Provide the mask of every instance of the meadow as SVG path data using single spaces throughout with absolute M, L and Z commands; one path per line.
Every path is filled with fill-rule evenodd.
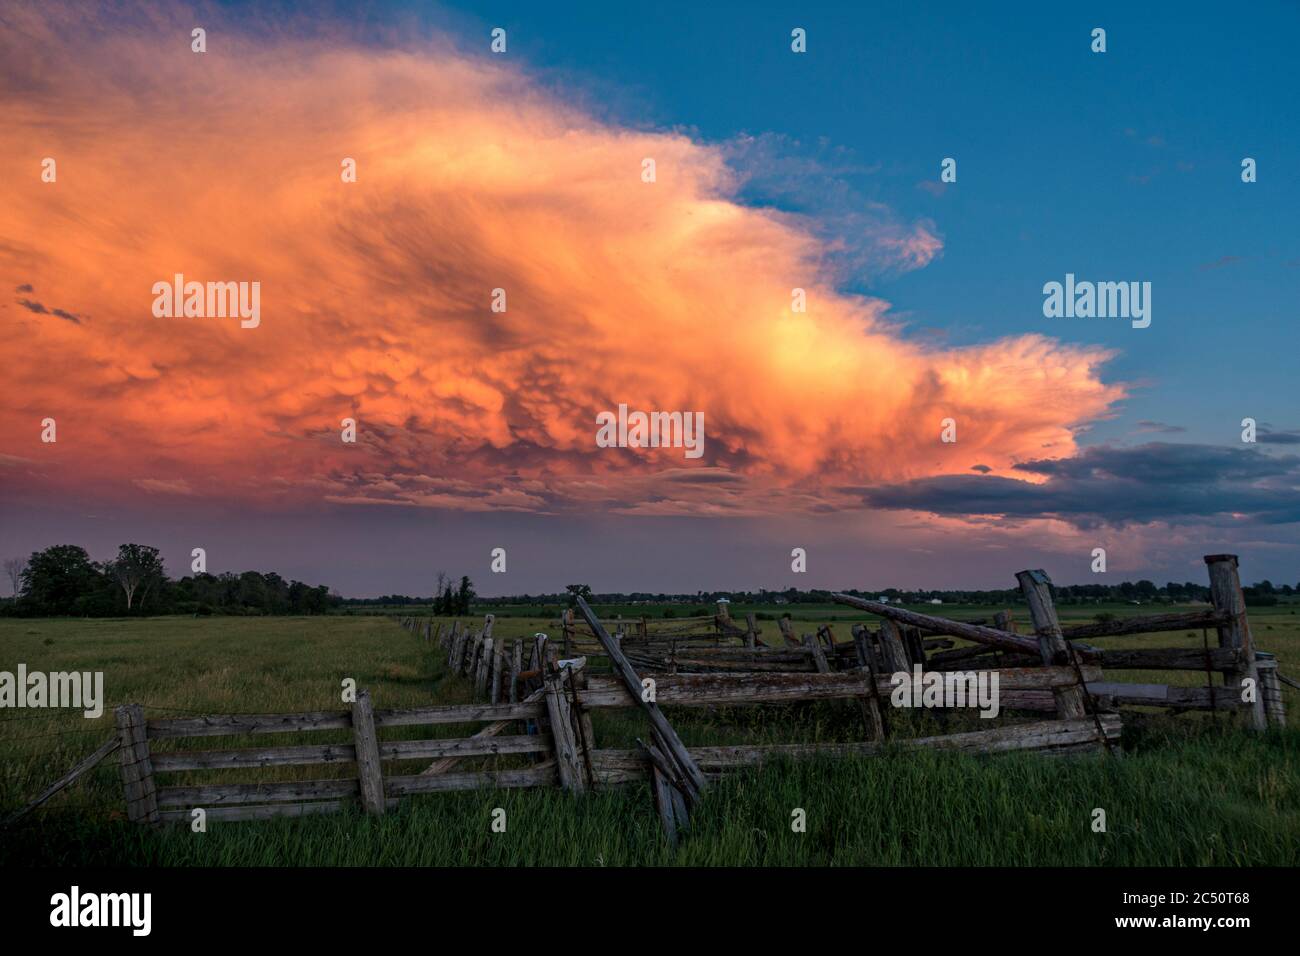
M 675 851 L 663 843 L 647 787 L 633 786 L 574 799 L 559 790 L 472 791 L 414 797 L 378 820 L 354 814 L 214 825 L 201 835 L 180 827 L 151 831 L 126 823 L 115 756 L 0 838 L 0 865 L 971 865 L 1293 865 L 1300 861 L 1300 730 L 1247 733 L 1223 715 L 1126 714 L 1124 755 L 1059 758 L 1030 754 L 982 758 L 942 753 L 891 753 L 869 760 L 782 762 L 730 776 L 714 787 L 692 817 L 691 833 Z M 104 670 L 108 707 L 97 721 L 66 711 L 0 710 L 0 817 L 14 811 L 113 733 L 112 705 L 140 701 L 149 715 L 340 710 L 340 682 L 347 677 L 371 691 L 377 709 L 470 701 L 470 686 L 447 673 L 442 657 L 382 615 L 287 618 L 185 617 L 119 620 L 0 620 L 0 670 Z M 861 719 L 849 704 L 824 703 L 709 711 L 679 710 L 668 714 L 688 744 L 861 739 Z M 1300 618 L 1294 605 L 1250 609 L 1256 644 L 1286 662 L 1300 660 Z M 645 733 L 637 713 L 605 711 L 594 714 L 598 745 L 621 748 Z M 551 615 L 499 614 L 495 634 L 508 638 L 555 631 Z M 269 771 L 223 771 L 220 780 L 312 779 L 349 768 L 287 767 Z M 1102 646 L 1202 646 L 1198 632 L 1100 640 Z M 797 606 L 795 624 L 864 619 L 842 608 Z M 1204 683 L 1194 672 L 1116 672 L 1107 679 Z M 1061 607 L 1065 623 L 1136 608 Z M 987 617 L 992 609 L 948 605 L 940 613 L 966 619 Z M 222 739 L 222 748 L 285 742 L 265 735 Z M 409 728 L 410 735 L 461 736 L 472 727 Z M 933 716 L 909 717 L 906 733 L 932 731 Z M 604 618 L 654 612 L 640 607 L 596 609 Z M 807 811 L 807 833 L 791 832 L 792 809 Z M 1108 833 L 1091 831 L 1092 810 L 1106 809 Z M 492 810 L 506 809 L 507 832 L 491 832 Z M 171 775 L 171 783 L 203 782 L 211 771 Z M 1300 720 L 1300 695 L 1287 688 L 1292 724 Z M 347 740 L 346 732 L 325 732 L 313 740 Z M 218 745 L 189 739 L 182 749 Z

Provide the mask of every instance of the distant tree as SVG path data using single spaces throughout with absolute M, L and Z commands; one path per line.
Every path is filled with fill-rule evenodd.
M 295 580 L 290 583 L 288 590 L 288 601 L 290 612 L 296 614 L 306 613 L 307 605 L 307 595 L 310 590 L 309 586 L 299 581 Z
M 281 614 L 286 612 L 288 608 L 288 583 L 278 573 L 270 572 L 263 576 L 266 602 L 265 608 L 268 614 Z
M 10 581 L 13 595 L 16 601 L 19 594 L 23 573 L 27 566 L 27 560 L 22 558 L 12 558 L 4 560 L 4 571 Z
M 449 585 L 448 573 L 444 570 L 438 570 L 435 576 L 435 586 L 433 594 L 434 614 L 441 615 L 449 613 L 443 602 L 444 592 L 448 590 Z
M 577 600 L 580 596 L 583 600 L 590 602 L 592 598 L 593 594 L 591 587 L 585 584 L 574 584 L 566 586 L 566 592 L 568 592 L 568 608 L 575 608 L 577 605 Z
M 267 605 L 267 591 L 265 578 L 261 573 L 254 571 L 246 571 L 239 574 L 236 590 L 238 606 L 248 609 L 266 610 Z
M 117 557 L 105 565 L 105 571 L 121 587 L 126 598 L 128 612 L 132 610 L 135 597 L 139 593 L 141 607 L 149 593 L 165 579 L 164 565 L 157 548 L 135 544 L 123 544 L 119 548 Z
M 460 581 L 458 589 L 455 596 L 455 613 L 463 616 L 469 613 L 471 602 L 476 595 L 473 589 L 472 584 L 468 576 L 463 575 Z
M 94 592 L 100 580 L 99 570 L 90 560 L 84 548 L 72 545 L 58 545 L 33 553 L 21 575 L 21 594 L 45 614 L 74 614 L 78 600 Z

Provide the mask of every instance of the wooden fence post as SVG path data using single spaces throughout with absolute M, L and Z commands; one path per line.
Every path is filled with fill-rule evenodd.
M 912 663 L 921 665 L 924 671 L 926 663 L 926 658 L 923 639 L 919 630 L 915 628 L 906 628 L 903 632 L 905 645 Z
M 1264 652 L 1256 652 L 1256 666 L 1259 677 L 1260 695 L 1263 701 L 1267 722 L 1280 727 L 1286 727 L 1285 704 L 1278 675 L 1278 667 L 1275 655 Z
M 717 613 L 715 617 L 715 627 L 719 636 L 723 636 L 727 634 L 733 625 L 730 616 L 730 601 L 721 601 L 716 602 Z
M 570 651 L 573 628 L 573 610 L 569 608 L 565 609 L 561 617 L 562 641 L 563 652 L 566 659 L 570 656 Z
M 571 677 L 568 667 L 547 668 L 544 678 L 547 708 L 561 785 L 572 793 L 579 794 L 586 790 L 586 783 L 568 687 Z
M 799 647 L 803 644 L 795 637 L 794 633 L 792 620 L 788 616 L 784 616 L 778 619 L 778 625 L 783 638 L 787 646 Z
M 494 644 L 489 693 L 490 704 L 496 704 L 500 702 L 502 685 L 505 673 L 505 639 L 497 639 Z
M 491 637 L 487 637 L 482 640 L 481 649 L 474 674 L 474 685 L 475 695 L 479 698 L 483 698 L 486 694 L 489 674 L 493 657 L 493 648 L 494 642 Z
M 121 762 L 121 773 L 127 808 L 128 819 L 133 822 L 152 825 L 160 820 L 143 708 L 141 704 L 130 704 L 117 707 L 115 713 L 120 742 Z
M 454 673 L 456 668 L 457 658 L 460 647 L 460 630 L 458 621 L 453 621 L 451 624 L 450 634 L 448 640 L 449 645 L 447 662 L 450 670 Z
M 876 678 L 879 670 L 878 660 L 871 642 L 869 630 L 865 625 L 853 625 L 854 645 L 859 666 L 868 684 L 868 694 L 859 700 L 869 740 L 884 740 L 888 735 L 888 724 L 881 706 Z
M 512 655 L 512 673 L 509 690 L 509 703 L 516 703 L 519 699 L 522 692 L 519 675 L 523 672 L 523 643 L 521 639 L 517 639 L 513 642 Z
M 819 640 L 814 635 L 804 635 L 803 641 L 805 647 L 809 652 L 818 673 L 829 673 L 830 668 Z
M 356 701 L 352 705 L 352 719 L 361 802 L 365 812 L 376 815 L 383 815 L 385 808 L 384 785 L 373 713 L 369 690 L 358 690 Z
M 879 641 L 884 663 L 890 675 L 897 673 L 910 673 L 910 666 L 907 653 L 901 637 L 898 624 L 891 620 L 887 619 L 881 621 L 879 633 Z
M 1020 571 L 1016 576 L 1027 602 L 1038 639 L 1043 663 L 1051 666 L 1060 662 L 1069 663 L 1077 659 L 1065 641 L 1050 593 L 1050 580 L 1043 570 Z M 1081 718 L 1087 715 L 1085 696 L 1086 688 L 1077 684 L 1052 689 L 1058 715 L 1063 719 Z
M 1233 687 L 1235 694 L 1240 695 L 1244 681 L 1251 680 L 1255 687 L 1255 701 L 1250 707 L 1250 722 L 1253 729 L 1262 730 L 1267 726 L 1262 689 L 1260 685 L 1253 641 L 1246 612 L 1243 592 L 1240 585 L 1237 555 L 1219 554 L 1203 557 L 1209 572 L 1211 596 L 1216 611 L 1229 618 L 1228 622 L 1217 627 L 1219 646 L 1237 650 L 1241 664 L 1239 669 L 1225 672 L 1223 678 L 1224 685 Z
M 455 654 L 453 669 L 454 673 L 460 675 L 465 673 L 467 664 L 467 658 L 473 654 L 473 634 L 468 624 L 463 624 L 458 641 L 458 649 Z
M 665 753 L 652 742 L 647 744 L 638 740 L 651 761 L 651 779 L 653 800 L 659 815 L 665 837 L 670 846 L 676 846 L 681 830 L 689 826 L 689 816 L 683 794 L 672 782 L 671 766 Z
M 483 635 L 481 630 L 474 633 L 467 645 L 461 673 L 472 681 L 476 675 L 479 656 L 483 642 Z
M 759 630 L 754 612 L 748 612 L 746 616 L 747 630 L 745 640 L 746 647 L 752 649 L 757 648 Z

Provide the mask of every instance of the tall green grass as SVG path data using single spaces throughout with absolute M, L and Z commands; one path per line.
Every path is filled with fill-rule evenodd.
M 0 865 L 485 865 L 1294 865 L 1300 861 L 1300 730 L 1258 735 L 1232 728 L 1227 717 L 1126 716 L 1124 755 L 1063 758 L 1030 754 L 978 757 L 932 752 L 895 752 L 863 760 L 780 762 L 730 776 L 713 787 L 693 814 L 691 831 L 675 851 L 664 845 L 647 787 L 638 785 L 574 799 L 559 790 L 481 791 L 413 797 L 379 820 L 352 814 L 250 823 L 217 823 L 200 835 L 184 827 L 150 831 L 122 820 L 120 783 L 112 760 L 0 838 Z M 281 712 L 340 709 L 339 680 L 353 676 L 382 709 L 469 700 L 467 683 L 446 673 L 441 654 L 397 626 L 380 618 L 350 618 L 0 622 L 0 669 L 105 669 L 109 704 L 141 700 L 151 717 L 186 712 Z M 67 713 L 0 711 L 0 816 L 17 808 L 112 733 L 111 707 L 98 722 Z M 860 739 L 861 721 L 851 703 L 675 711 L 671 718 L 689 744 Z M 349 773 L 349 767 L 173 774 L 166 783 L 310 778 Z M 626 747 L 646 730 L 635 711 L 596 713 L 597 746 Z M 189 740 L 164 746 L 225 748 L 289 742 L 285 735 Z M 1285 656 L 1294 625 L 1272 629 L 1253 614 L 1258 641 Z M 472 727 L 402 728 L 400 735 L 463 736 L 478 728 Z M 933 715 L 899 717 L 909 734 L 939 729 Z M 491 832 L 492 810 L 506 809 L 507 832 Z M 1091 830 L 1094 808 L 1106 810 L 1107 833 Z M 506 636 L 533 632 L 535 621 L 512 621 Z M 806 810 L 807 832 L 792 832 L 791 812 Z M 346 739 L 346 732 L 324 732 L 310 740 Z
M 1300 861 L 1300 733 L 1260 735 L 1184 730 L 1172 736 L 1144 733 L 1126 757 L 1047 758 L 1030 754 L 983 758 L 935 752 L 893 754 L 869 760 L 779 762 L 728 777 L 711 789 L 692 817 L 690 832 L 675 851 L 662 841 L 647 787 L 636 786 L 575 799 L 558 790 L 475 791 L 414 798 L 381 819 L 356 814 L 253 823 L 215 824 L 203 835 L 179 827 L 156 833 L 125 823 L 81 818 L 13 833 L 0 848 L 0 864 L 150 865 L 154 866 L 367 865 L 422 866 L 717 865 L 796 866 L 929 865 L 1120 866 L 1293 865 Z M 497 806 L 506 810 L 506 833 L 491 832 L 492 813 Z M 1107 833 L 1092 831 L 1093 808 L 1106 810 Z M 794 809 L 806 811 L 806 833 L 791 830 Z

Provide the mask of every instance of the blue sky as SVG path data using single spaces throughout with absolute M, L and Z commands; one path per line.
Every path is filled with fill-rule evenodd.
M 684 129 L 708 141 L 725 142 L 745 134 L 778 136 L 789 155 L 851 168 L 830 171 L 862 200 L 883 203 L 904 220 L 930 219 L 945 242 L 942 258 L 915 272 L 850 279 L 845 287 L 885 297 L 915 334 L 937 329 L 955 344 L 1032 331 L 1118 349 L 1107 377 L 1139 384 L 1115 421 L 1098 424 L 1088 441 L 1131 441 L 1139 420 L 1185 427 L 1184 440 L 1236 442 L 1245 415 L 1282 429 L 1298 426 L 1295 345 L 1300 282 L 1300 194 L 1293 173 L 1300 161 L 1300 131 L 1295 104 L 1300 87 L 1300 8 L 1293 4 L 1072 4 L 654 4 L 648 5 L 493 3 L 458 5 L 428 18 L 474 50 L 494 25 L 508 29 L 510 55 L 583 94 L 626 125 Z M 1041 315 L 1042 285 L 1067 273 L 1097 279 L 1153 282 L 1154 323 L 1143 331 L 1114 320 L 1048 320 Z M 958 182 L 939 197 L 919 187 L 949 155 L 958 161 Z M 788 36 L 795 25 L 807 29 L 808 53 L 792 55 Z M 1258 162 L 1258 182 L 1242 184 L 1239 163 L 1248 155 Z M 1091 53 L 1091 30 L 1107 30 L 1106 53 Z M 789 204 L 813 215 L 836 212 L 815 202 Z

